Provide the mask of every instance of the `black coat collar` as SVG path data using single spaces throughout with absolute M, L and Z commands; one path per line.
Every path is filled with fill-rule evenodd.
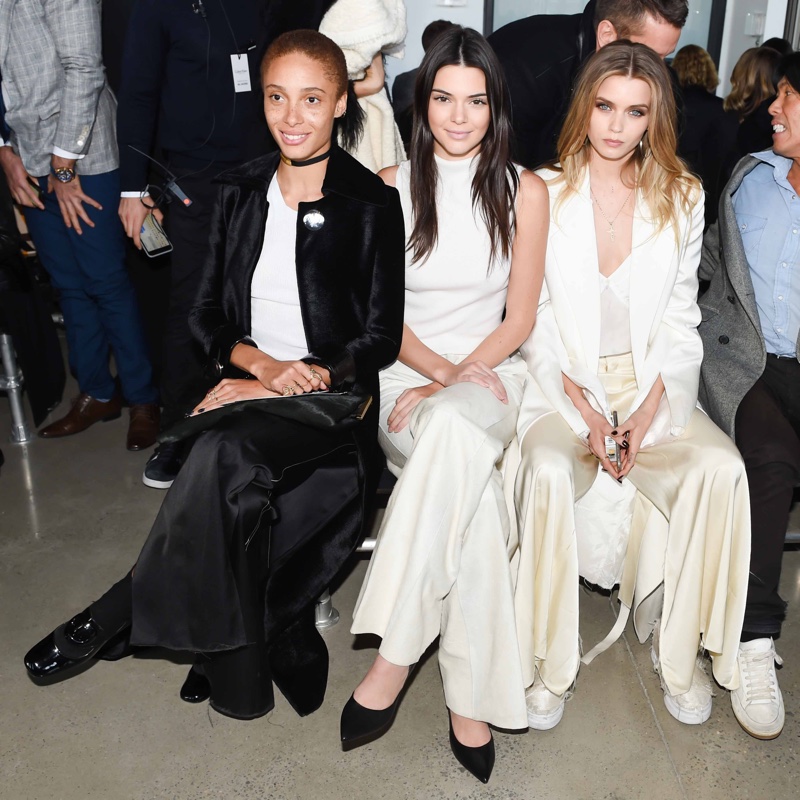
M 334 143 L 330 156 L 322 188 L 323 194 L 333 193 L 357 201 L 379 206 L 386 206 L 388 202 L 388 194 L 382 180 Z M 219 175 L 216 180 L 220 183 L 246 187 L 266 192 L 280 161 L 280 154 L 276 151 L 238 166 Z

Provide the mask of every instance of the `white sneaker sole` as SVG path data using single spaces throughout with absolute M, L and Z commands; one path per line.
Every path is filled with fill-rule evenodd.
M 733 713 L 738 722 L 745 732 L 757 739 L 767 741 L 777 738 L 781 733 L 784 727 L 785 719 L 785 712 L 783 707 L 780 708 L 780 714 L 774 723 L 768 726 L 763 724 L 756 723 L 750 719 L 732 692 L 731 699 Z
M 705 723 L 710 717 L 712 709 L 712 704 L 710 701 L 706 707 L 698 709 L 686 709 L 680 706 L 673 696 L 667 693 L 663 683 L 662 684 L 662 689 L 665 707 L 673 718 L 684 724 L 691 725 L 699 725 Z M 654 671 L 660 676 L 658 659 L 653 648 L 651 648 L 651 658 L 653 665 Z
M 169 489 L 174 481 L 175 480 L 161 481 L 150 478 L 143 474 L 142 477 L 142 481 L 144 485 L 151 488 L 162 489 Z
M 537 730 L 550 730 L 557 726 L 563 717 L 564 711 L 565 701 L 562 701 L 561 704 L 548 714 L 535 714 L 528 709 L 527 716 L 529 728 Z

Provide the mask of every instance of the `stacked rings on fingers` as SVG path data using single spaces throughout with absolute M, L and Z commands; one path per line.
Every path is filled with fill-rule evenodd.
M 293 394 L 294 393 L 292 389 L 289 385 L 284 385 L 283 388 L 283 396 L 289 396 Z
M 311 366 L 310 371 L 312 379 L 315 379 L 320 381 L 322 380 L 322 376 L 312 367 Z

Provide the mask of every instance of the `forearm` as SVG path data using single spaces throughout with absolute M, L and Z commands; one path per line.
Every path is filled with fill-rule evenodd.
M 481 361 L 491 368 L 494 368 L 515 352 L 526 340 L 530 334 L 533 327 L 533 319 L 527 320 L 514 320 L 507 318 L 469 354 L 464 361 Z
M 582 388 L 564 374 L 562 372 L 562 378 L 564 390 L 568 397 L 584 419 L 586 421 L 586 415 L 594 410 L 585 395 Z
M 398 360 L 405 364 L 434 382 L 443 383 L 444 376 L 448 369 L 452 368 L 452 363 L 426 346 L 416 335 L 408 325 L 404 323 L 402 342 Z

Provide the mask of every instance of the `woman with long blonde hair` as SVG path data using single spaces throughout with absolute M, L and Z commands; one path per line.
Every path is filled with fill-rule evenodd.
M 543 292 L 534 331 L 523 351 L 533 379 L 527 386 L 517 426 L 522 458 L 515 487 L 521 545 L 515 604 L 530 727 L 547 730 L 559 723 L 581 660 L 578 621 L 579 568 L 573 503 L 589 491 L 601 468 L 618 481 L 630 481 L 637 491 L 620 592 L 623 611 L 613 632 L 597 650 L 605 649 L 621 631 L 632 603 L 648 598 L 634 618 L 643 640 L 655 626 L 653 664 L 660 674 L 666 707 L 675 718 L 692 725 L 706 721 L 711 711 L 711 684 L 696 659 L 699 644 L 711 653 L 716 680 L 728 689 L 738 686 L 737 652 L 747 586 L 749 549 L 749 503 L 743 463 L 733 444 L 696 406 L 703 349 L 696 329 L 702 315 L 696 302 L 704 207 L 701 187 L 676 154 L 675 105 L 667 70 L 658 55 L 642 45 L 620 40 L 603 48 L 588 61 L 579 77 L 558 146 L 559 162 L 538 171 L 548 185 L 551 208 Z

